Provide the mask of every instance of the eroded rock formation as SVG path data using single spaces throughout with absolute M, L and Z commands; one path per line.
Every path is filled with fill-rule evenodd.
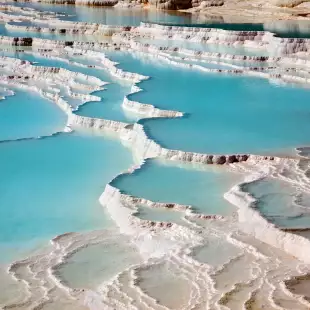
M 119 7 L 128 9 L 135 8 L 153 8 L 161 10 L 187 10 L 190 12 L 199 13 L 199 19 L 208 21 L 212 20 L 226 22 L 239 22 L 268 21 L 284 19 L 292 19 L 292 20 L 309 18 L 309 0 L 270 0 L 266 1 L 260 0 L 129 0 L 45 0 L 41 1 L 55 4 L 65 4 L 78 5 Z M 42 2 L 39 0 L 29 0 L 35 2 Z

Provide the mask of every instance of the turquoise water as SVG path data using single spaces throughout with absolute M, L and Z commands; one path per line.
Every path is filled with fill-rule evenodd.
M 44 136 L 49 135 L 55 132 L 60 131 L 66 126 L 67 118 L 66 114 L 53 102 L 43 98 L 34 92 L 28 92 L 17 89 L 13 89 L 16 95 L 6 97 L 6 99 L 0 101 L 0 140 L 11 140 L 25 138 Z
M 228 173 L 227 170 L 217 167 L 208 166 L 203 170 L 202 166 L 195 167 L 189 164 L 182 164 L 180 167 L 157 160 L 148 160 L 141 170 L 138 170 L 132 174 L 126 175 L 122 175 L 111 183 L 125 193 L 155 201 L 171 203 L 173 202 L 188 205 L 192 205 L 197 212 L 209 214 L 229 214 L 234 211 L 234 207 L 223 199 L 223 194 L 231 188 L 233 184 L 237 183 L 239 177 Z M 162 214 L 166 217 L 166 212 Z
M 132 114 L 126 114 L 122 108 L 123 98 L 124 100 L 125 95 L 129 94 L 131 90 L 131 86 L 124 84 L 124 85 L 114 83 L 105 86 L 107 90 L 96 92 L 92 94 L 102 98 L 100 102 L 90 102 L 80 107 L 76 114 L 90 117 L 94 117 L 126 122 L 133 122 L 137 120 L 139 116 Z
M 15 52 L 0 52 L 0 56 L 4 56 L 16 58 L 29 61 L 34 63 L 34 65 L 42 66 L 63 68 L 75 72 L 79 72 L 88 75 L 93 76 L 111 84 L 104 85 L 104 90 L 92 93 L 102 99 L 98 102 L 89 102 L 80 107 L 76 114 L 84 116 L 108 119 L 125 122 L 132 122 L 138 119 L 138 116 L 125 113 L 121 106 L 125 95 L 130 93 L 132 84 L 129 82 L 125 82 L 116 79 L 109 74 L 108 70 L 102 70 L 98 69 L 81 67 L 72 63 L 67 63 L 65 60 L 69 58 L 64 58 L 64 60 L 51 59 L 31 54 L 32 53 Z M 77 57 L 68 60 L 84 63 L 87 62 L 87 58 Z M 67 99 L 72 103 L 72 98 Z M 34 101 L 32 101 L 33 105 Z
M 310 140 L 308 134 L 310 127 L 309 117 L 310 107 L 308 103 L 310 96 L 310 90 L 290 86 L 284 87 L 271 83 L 267 80 L 258 78 L 203 73 L 198 71 L 169 66 L 164 62 L 152 60 L 148 57 L 141 58 L 118 52 L 116 56 L 109 55 L 120 62 L 120 67 L 126 70 L 138 72 L 153 77 L 149 80 L 143 81 L 139 86 L 146 91 L 131 95 L 130 98 L 139 102 L 152 104 L 160 108 L 178 110 L 186 113 L 186 117 L 179 119 L 153 119 L 142 121 L 149 136 L 168 148 L 207 153 L 223 153 L 246 152 L 257 153 L 277 151 L 303 145 L 309 144 Z
M 267 283 L 255 296 L 270 301 L 265 269 L 274 258 L 279 265 L 284 261 L 270 250 L 270 259 L 265 260 L 247 246 L 238 230 L 237 217 L 226 217 L 224 221 L 183 220 L 184 212 L 167 209 L 155 209 L 138 204 L 135 216 L 143 220 L 172 222 L 186 226 L 175 231 L 166 226 L 158 236 L 155 230 L 144 230 L 143 226 L 132 226 L 127 237 L 122 235 L 98 200 L 108 182 L 133 165 L 132 150 L 124 147 L 121 142 L 95 132 L 77 131 L 38 139 L 25 139 L 0 143 L 0 254 L 0 269 L 14 260 L 26 257 L 47 244 L 52 237 L 67 232 L 84 232 L 85 247 L 67 257 L 67 262 L 61 265 L 57 273 L 70 287 L 93 289 L 134 264 L 141 264 L 139 253 L 157 264 L 136 269 L 137 282 L 132 278 L 133 274 L 125 272 L 119 279 L 119 286 L 102 298 L 117 309 L 112 299 L 138 306 L 151 302 L 134 287 L 132 282 L 160 303 L 174 309 L 181 309 L 194 295 L 214 303 L 220 294 L 234 288 L 228 283 L 237 283 L 249 287 L 250 272 L 258 277 L 252 284 Z M 196 70 L 181 69 L 150 57 L 141 58 L 129 53 L 109 52 L 111 58 L 120 62 L 120 68 L 150 76 L 150 80 L 139 84 L 146 91 L 130 95 L 131 99 L 161 107 L 185 112 L 185 117 L 178 119 L 151 119 L 139 120 L 148 135 L 166 147 L 191 151 L 217 153 L 252 152 L 277 152 L 309 143 L 309 90 L 275 85 L 264 79 L 207 74 Z M 196 213 L 233 216 L 237 209 L 222 196 L 245 177 L 231 171 L 229 166 L 205 166 L 149 159 L 138 171 L 118 177 L 111 183 L 125 193 L 155 201 L 191 205 Z M 67 116 L 55 105 L 29 93 L 17 92 L 16 96 L 0 102 L 0 139 L 11 139 L 49 134 L 63 128 Z M 309 227 L 310 196 L 296 188 L 271 178 L 247 186 L 247 190 L 258 199 L 257 208 L 269 220 L 282 227 Z M 81 67 L 61 61 L 12 51 L 1 54 L 34 62 L 38 65 L 60 67 L 94 76 L 110 84 L 94 94 L 100 97 L 100 101 L 86 103 L 76 112 L 80 115 L 130 122 L 134 122 L 139 117 L 124 113 L 121 106 L 124 96 L 130 92 L 132 83 L 126 83 L 112 77 L 108 71 Z M 142 20 L 152 20 L 171 23 L 191 23 L 196 18 L 157 11 L 130 11 L 105 8 L 34 3 L 22 3 L 18 5 L 65 13 L 64 19 L 107 23 L 136 25 Z M 42 271 L 46 263 L 43 258 L 40 267 L 35 260 L 30 268 L 20 267 L 16 274 L 22 277 L 33 277 L 29 285 L 33 300 L 21 307 L 41 308 L 36 298 L 43 297 L 39 287 L 49 275 Z M 253 53 L 244 49 L 202 45 L 197 43 L 155 41 L 147 43 L 177 45 L 194 49 L 249 54 Z M 192 255 L 201 265 L 195 264 L 184 255 L 178 256 L 177 250 L 187 239 L 193 245 L 199 235 L 205 242 L 194 249 Z M 205 269 L 204 262 L 216 268 L 229 261 L 227 265 L 213 275 L 217 290 L 208 290 L 208 299 L 204 297 L 210 278 L 199 277 Z M 52 310 L 67 308 L 59 305 L 68 297 L 57 296 L 59 289 L 45 292 L 55 300 L 42 306 Z M 99 64 L 94 60 L 76 56 L 71 58 L 63 54 L 64 59 L 90 65 Z M 0 300 L 9 300 L 17 289 L 13 286 L 0 294 Z M 100 235 L 100 244 L 90 245 L 87 232 Z M 285 266 L 284 277 L 295 267 L 293 258 L 291 266 Z M 60 35 L 46 34 L 50 39 L 69 38 Z M 29 36 L 28 33 L 6 32 L 7 35 Z M 223 66 L 205 63 L 206 67 L 219 68 Z M 120 214 L 118 224 L 122 225 L 124 219 Z M 234 237 L 245 244 L 234 243 Z M 39 274 L 32 273 L 39 266 Z M 187 242 L 185 251 L 191 247 Z M 261 244 L 257 251 L 266 246 Z
M 258 201 L 256 206 L 263 216 L 280 227 L 291 228 L 304 228 L 309 227 L 310 215 L 310 195 L 294 187 L 287 183 L 274 179 L 267 179 L 246 185 L 244 189 L 252 194 Z
M 98 136 L 76 133 L 69 134 L 60 134 L 52 137 L 14 142 L 0 143 L 0 150 L 1 157 L 0 166 L 1 175 L 0 184 L 0 225 L 1 229 L 0 240 L 1 261 L 7 261 L 17 256 L 21 252 L 42 242 L 44 243 L 55 235 L 67 232 L 91 230 L 107 226 L 107 218 L 98 200 L 107 182 L 121 171 L 127 168 L 132 164 L 131 152 L 124 148 L 119 142 Z

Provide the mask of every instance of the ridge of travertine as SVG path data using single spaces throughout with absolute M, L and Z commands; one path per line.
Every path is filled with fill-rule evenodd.
M 123 140 L 129 142 L 133 147 L 134 151 L 139 158 L 161 157 L 170 160 L 211 164 L 218 164 L 231 163 L 245 161 L 252 155 L 246 154 L 230 154 L 226 155 L 202 154 L 199 153 L 165 149 L 152 140 L 148 139 L 143 129 L 143 125 L 137 124 L 130 126 L 126 123 L 79 116 L 72 113 L 72 109 L 66 106 L 63 99 L 57 95 L 53 95 L 49 94 L 48 96 L 61 106 L 68 114 L 68 125 L 87 127 L 114 131 L 120 134 Z M 104 83 L 96 78 L 77 73 L 73 73 L 64 69 L 31 66 L 29 62 L 11 59 L 11 58 L 4 57 L 0 59 L 0 65 L 2 60 L 6 66 L 10 60 L 13 66 L 22 66 L 26 67 L 25 72 L 29 73 L 40 74 L 47 78 L 49 74 L 59 74 L 67 79 L 77 76 L 93 82 L 100 85 Z M 132 88 L 132 92 L 142 91 L 135 84 L 148 78 L 138 74 L 127 72 L 117 68 L 117 64 L 98 52 L 92 52 L 84 51 L 88 56 L 99 57 L 103 66 L 109 69 L 111 74 L 123 79 L 131 80 L 134 84 Z M 167 111 L 158 109 L 153 106 L 129 100 L 126 95 L 123 104 L 124 108 L 147 115 L 149 117 L 182 117 L 184 113 L 176 111 Z M 64 50 L 82 54 L 84 50 L 76 49 L 72 49 L 67 46 Z M 258 159 L 273 159 L 273 156 L 257 156 L 253 156 Z M 16 76 L 7 78 L 15 81 Z M 89 96 L 83 99 L 92 99 Z M 238 74 L 241 70 L 235 70 Z
M 130 40 L 126 40 L 126 43 L 101 43 L 103 44 L 85 42 L 55 41 L 42 39 L 22 38 L 0 37 L 0 42 L 7 43 L 9 40 L 12 45 L 31 46 L 41 52 L 48 53 L 54 48 L 60 48 L 64 49 L 68 52 L 70 47 L 71 53 L 77 53 L 91 47 L 96 47 L 100 49 L 108 49 L 139 52 L 152 54 L 152 56 L 169 61 L 169 63 L 179 66 L 197 69 L 208 73 L 240 74 L 253 75 L 274 80 L 281 80 L 285 82 L 308 84 L 308 80 L 309 74 L 304 70 L 305 76 L 295 76 L 301 69 L 288 68 L 286 69 L 279 66 L 287 66 L 291 65 L 298 66 L 309 66 L 310 60 L 285 56 L 283 57 L 267 57 L 263 56 L 259 57 L 245 56 L 239 56 L 235 57 L 228 54 L 210 53 L 197 53 L 181 49 L 175 49 L 176 52 L 187 54 L 194 53 L 195 57 L 204 58 L 205 63 L 209 59 L 235 60 L 237 61 L 265 63 L 272 63 L 277 66 L 263 68 L 257 67 L 247 67 L 249 68 L 234 66 L 236 69 L 211 69 L 196 64 L 192 64 L 177 62 L 166 56 L 164 51 L 172 51 L 170 49 L 143 44 Z M 122 70 L 116 67 L 115 63 L 103 56 L 102 64 L 111 71 L 114 76 L 125 79 L 138 81 L 143 76 L 132 73 L 126 73 Z M 305 50 L 304 44 L 295 51 Z M 143 78 L 148 79 L 148 77 Z
M 273 156 L 262 156 L 246 154 L 215 155 L 166 149 L 147 137 L 141 124 L 136 123 L 132 125 L 120 122 L 86 117 L 75 115 L 62 98 L 55 94 L 54 96 L 50 94 L 48 96 L 65 109 L 68 115 L 68 126 L 77 126 L 94 129 L 107 130 L 111 130 L 119 134 L 123 142 L 131 146 L 136 157 L 141 161 L 143 161 L 148 158 L 161 158 L 166 160 L 197 163 L 208 164 L 232 164 L 246 161 L 250 159 L 257 162 L 267 160 L 274 160 Z M 73 75 L 92 82 L 100 86 L 102 82 L 98 79 L 74 73 L 67 70 L 55 68 L 34 67 L 29 62 L 17 60 L 10 60 L 4 57 L 0 59 L 0 65 L 4 66 L 9 61 L 12 68 L 21 67 L 25 66 L 24 73 L 39 74 L 46 78 L 51 74 L 59 74 L 68 80 Z M 147 77 L 138 75 L 124 71 L 116 67 L 117 63 L 111 61 L 103 55 L 101 64 L 112 71 L 110 72 L 119 78 L 131 80 L 134 84 L 132 88 L 132 92 L 143 91 L 136 84 Z M 141 198 L 127 196 L 119 193 L 121 201 L 129 203 L 144 203 L 153 207 L 167 207 L 172 206 L 178 209 L 182 209 L 186 210 L 189 207 L 168 203 L 169 204 L 160 203 L 160 204 Z M 137 102 L 132 102 L 126 97 L 123 104 L 124 108 L 130 108 L 133 110 L 146 112 L 151 117 L 158 117 L 158 113 L 163 113 L 158 109 L 149 105 L 141 104 Z M 289 246 L 290 234 L 285 232 L 285 238 L 281 231 L 281 237 L 286 239 L 279 246 L 290 253 L 294 251 L 296 256 L 296 247 Z M 104 204 L 111 193 L 117 195 L 117 189 L 109 184 L 99 201 Z M 169 110 L 169 114 L 164 115 L 161 117 L 181 117 L 183 113 Z M 305 245 L 304 237 L 294 238 L 294 243 L 298 244 L 301 242 Z M 298 255 L 300 259 L 307 260 L 307 256 L 302 253 Z M 254 228 L 254 224 L 252 234 L 260 238 L 260 236 Z M 267 224 L 264 227 L 269 230 L 274 226 Z M 69 49 L 68 45 L 64 44 L 63 48 Z M 15 77 L 7 80 L 15 81 Z M 83 53 L 82 49 L 75 52 Z M 176 113 L 173 116 L 172 112 Z
M 38 19 L 39 26 L 28 26 L 6 23 L 6 27 L 13 30 L 22 31 L 49 32 L 53 33 L 58 31 L 63 34 L 69 33 L 74 34 L 92 35 L 96 34 L 115 38 L 119 37 L 120 40 L 141 38 L 171 40 L 185 40 L 195 42 L 206 43 L 230 46 L 241 46 L 266 50 L 271 55 L 287 55 L 302 52 L 304 53 L 310 50 L 310 40 L 303 38 L 284 38 L 276 37 L 272 32 L 264 31 L 234 31 L 212 28 L 184 27 L 157 25 L 159 24 L 142 23 L 137 27 L 126 27 L 105 25 L 77 22 L 73 22 L 49 20 L 43 26 Z M 108 43 L 92 42 L 54 41 L 36 38 L 13 38 L 2 36 L 0 41 L 5 44 L 31 46 L 41 45 L 41 47 L 51 48 L 65 46 L 90 46 L 94 47 L 99 46 L 109 45 Z M 54 28 L 49 28 L 51 24 Z
M 11 63 L 11 69 L 22 67 L 22 71 L 17 74 L 1 77 L 0 82 L 21 87 L 27 87 L 38 92 L 54 101 L 68 114 L 68 126 L 112 131 L 119 134 L 122 141 L 127 145 L 131 145 L 134 153 L 140 162 L 148 158 L 160 158 L 173 161 L 223 165 L 251 161 L 257 163 L 273 160 L 282 160 L 271 156 L 263 156 L 247 154 L 212 155 L 166 149 L 161 146 L 147 136 L 142 125 L 138 123 L 134 124 L 102 119 L 80 116 L 73 113 L 74 109 L 57 93 L 57 89 L 46 91 L 35 85 L 23 85 L 27 80 L 40 78 L 49 79 L 53 76 L 59 76 L 66 81 L 77 78 L 91 82 L 95 86 L 90 86 L 75 81 L 69 85 L 79 89 L 94 90 L 103 85 L 101 80 L 90 76 L 77 74 L 68 70 L 32 66 L 29 62 Z M 185 216 L 196 216 L 204 219 L 215 220 L 221 220 L 222 216 L 214 215 L 204 215 L 194 214 L 191 207 L 174 203 L 161 203 L 125 194 L 111 184 L 113 179 L 106 187 L 100 198 L 100 204 L 107 206 L 112 217 L 120 227 L 123 233 L 140 234 L 142 230 L 149 238 L 156 228 L 156 235 L 168 233 L 172 239 L 179 234 L 192 246 L 199 244 L 199 237 L 173 223 L 135 220 L 133 216 L 133 210 L 125 206 L 129 205 L 135 207 L 140 204 L 155 208 L 173 208 L 184 212 Z M 264 219 L 252 206 L 256 202 L 241 191 L 241 186 L 237 186 L 225 195 L 227 199 L 239 207 L 238 213 L 240 222 L 244 230 L 256 238 L 279 248 L 305 262 L 310 263 L 310 241 L 301 237 L 282 231 Z M 133 101 L 126 96 L 123 103 L 123 108 L 148 117 L 182 117 L 184 113 L 177 111 L 169 111 L 161 110 L 151 105 Z M 124 71 L 118 68 L 116 63 L 103 56 L 101 63 L 103 67 L 108 69 L 112 75 L 118 78 L 133 82 L 131 93 L 144 91 L 136 85 L 148 77 Z M 86 53 L 83 49 L 78 50 L 75 46 L 83 46 L 87 48 L 87 44 L 58 43 L 54 45 L 46 40 L 39 41 L 34 40 L 36 46 L 40 48 L 42 42 L 44 47 L 48 46 L 52 48 L 57 47 L 73 53 Z M 55 273 L 56 269 L 64 262 L 60 258 L 48 267 L 49 278 L 65 291 L 68 289 L 64 283 L 60 282 Z M 75 93 L 68 88 L 68 94 L 74 98 L 79 98 L 82 102 L 99 99 L 92 95 Z M 281 80 L 288 79 L 308 84 L 307 77 L 299 77 L 281 74 L 278 72 L 274 77 Z M 250 70 L 210 70 L 206 72 L 223 72 L 231 74 L 251 74 Z M 128 42 L 128 46 L 123 45 L 124 50 L 133 50 L 140 51 L 141 45 Z M 51 241 L 53 246 L 61 249 L 61 242 L 64 236 L 58 236 Z M 172 64 L 180 66 L 183 64 L 163 55 L 157 56 Z M 19 262 L 10 266 L 10 273 L 18 275 Z M 6 58 L 0 58 L 0 65 L 3 69 L 11 61 Z M 228 55 L 217 55 L 216 58 L 230 59 Z M 127 172 L 132 173 L 141 167 L 136 166 Z M 67 293 L 74 295 L 78 292 L 70 289 Z M 205 54 L 205 58 L 212 58 L 216 55 Z M 245 61 L 260 61 L 259 59 L 249 58 Z M 241 42 L 245 41 L 242 35 L 237 39 Z M 255 41 L 256 36 L 252 36 L 250 41 Z M 271 59 L 261 59 L 262 62 L 267 62 Z M 97 240 L 95 235 L 94 240 L 87 240 L 95 243 Z M 155 53 L 161 49 L 152 48 Z M 33 263 L 25 260 L 25 265 Z M 188 65 L 184 67 L 200 68 Z M 136 227 L 140 227 L 138 233 Z M 101 56 L 97 53 L 96 58 Z M 48 49 L 44 53 L 49 53 Z M 270 73 L 268 76 L 273 77 Z
M 259 212 L 255 206 L 257 200 L 248 193 L 242 190 L 242 186 L 248 183 L 254 182 L 256 178 L 251 178 L 246 180 L 241 184 L 235 186 L 228 192 L 224 196 L 226 200 L 227 200 L 238 208 L 238 218 L 242 228 L 245 232 L 266 243 L 280 249 L 306 263 L 310 263 L 310 251 L 309 253 L 310 240 L 296 234 L 281 230 L 274 224 L 265 219 Z
M 269 222 L 260 215 L 259 212 L 252 208 L 251 205 L 255 200 L 251 199 L 245 198 L 246 194 L 235 187 L 230 192 L 225 194 L 225 198 L 230 202 L 238 207 L 238 217 L 243 231 L 268 244 L 280 249 L 306 263 L 310 263 L 310 257 L 309 252 L 310 244 L 309 240 L 298 235 L 283 231 L 279 229 L 273 224 Z M 110 184 L 112 180 L 106 187 L 99 200 L 102 205 L 105 206 L 109 205 L 111 201 L 116 199 L 118 203 L 123 205 L 130 204 L 135 206 L 140 205 L 145 205 L 152 208 L 172 208 L 176 210 L 181 210 L 185 212 L 185 216 L 194 217 L 210 220 L 219 220 L 223 218 L 221 215 L 196 214 L 191 212 L 191 206 L 186 206 L 174 203 L 168 203 L 154 202 L 144 198 L 128 195 L 120 192 L 120 190 Z M 174 224 L 167 222 L 162 222 L 156 223 L 150 221 L 149 225 L 171 228 Z

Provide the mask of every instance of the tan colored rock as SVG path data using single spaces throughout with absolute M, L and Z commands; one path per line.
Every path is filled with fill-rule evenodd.
M 219 156 L 214 156 L 213 163 L 220 165 L 222 165 L 226 163 L 226 157 L 223 155 L 217 155 Z
M 192 1 L 190 0 L 149 0 L 148 3 L 152 6 L 154 6 L 158 9 L 171 10 L 188 9 L 192 7 Z
M 224 5 L 224 0 L 209 0 L 205 1 L 197 0 L 192 0 L 192 7 L 200 7 L 201 9 L 211 7 L 217 6 L 221 6 Z

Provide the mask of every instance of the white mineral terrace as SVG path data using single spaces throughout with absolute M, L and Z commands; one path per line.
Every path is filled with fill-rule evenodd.
M 255 203 L 255 199 L 247 193 L 246 193 L 241 190 L 241 186 L 247 183 L 245 182 L 232 188 L 229 192 L 224 195 L 226 199 L 238 207 L 238 216 L 243 230 L 247 233 L 264 242 L 280 249 L 284 251 L 306 263 L 310 263 L 309 253 L 310 245 L 310 240 L 294 234 L 280 230 L 274 224 L 270 223 L 253 207 Z M 109 206 L 113 200 L 113 205 L 118 204 L 125 205 L 129 204 L 134 206 L 141 205 L 146 205 L 153 208 L 172 208 L 178 210 L 185 210 L 188 217 L 189 216 L 196 216 L 191 212 L 192 207 L 173 203 L 160 203 L 151 201 L 143 198 L 131 196 L 120 192 L 117 188 L 110 184 L 108 184 L 100 198 L 100 202 L 105 206 Z M 221 216 L 205 215 L 201 218 L 211 220 L 223 218 Z M 171 227 L 174 225 L 166 223 L 164 225 L 156 224 L 150 221 L 150 226 Z M 132 169 L 127 173 L 134 173 L 136 169 L 141 169 L 141 165 Z M 250 158 L 251 162 L 256 161 L 256 159 Z M 277 158 L 277 162 L 281 162 L 281 158 Z M 251 179 L 246 182 L 253 182 L 255 180 Z M 121 229 L 122 223 L 119 223 Z M 117 178 L 121 176 L 121 173 Z
M 145 265 L 151 262 L 170 259 L 182 262 L 195 281 L 197 287 L 201 286 L 208 291 L 191 297 L 192 306 L 205 295 L 213 297 L 206 302 L 220 310 L 220 300 L 233 291 L 238 291 L 237 285 L 230 290 L 219 292 L 210 276 L 211 267 L 195 261 L 189 256 L 191 248 L 201 245 L 205 237 L 202 232 L 203 227 L 191 222 L 184 226 L 171 222 L 143 220 L 135 216 L 138 206 L 143 205 L 153 208 L 174 209 L 184 213 L 184 218 L 208 220 L 212 227 L 205 230 L 211 235 L 218 229 L 212 223 L 232 223 L 244 233 L 289 254 L 298 260 L 297 265 L 310 262 L 310 240 L 280 229 L 266 220 L 255 207 L 256 200 L 242 189 L 244 185 L 267 176 L 280 177 L 274 172 L 286 161 L 296 164 L 298 160 L 285 157 L 247 154 L 207 154 L 168 149 L 148 137 L 142 124 L 76 115 L 75 111 L 86 102 L 100 100 L 93 92 L 104 89 L 106 82 L 96 77 L 61 68 L 38 66 L 28 61 L 2 56 L 0 60 L 0 85 L 7 87 L 17 87 L 36 92 L 58 105 L 67 115 L 67 123 L 64 132 L 78 128 L 117 133 L 117 138 L 126 146 L 131 148 L 136 164 L 110 181 L 99 199 L 119 228 L 122 234 L 130 236 L 146 258 Z M 3 11 L 15 11 L 22 14 L 15 19 L 32 21 L 33 25 L 28 26 L 6 23 L 6 29 L 21 32 L 49 32 L 109 36 L 110 42 L 58 41 L 38 38 L 1 36 L 0 40 L 3 50 L 10 49 L 36 56 L 65 61 L 70 64 L 103 70 L 113 77 L 128 82 L 131 87 L 130 94 L 125 94 L 121 108 L 143 118 L 184 118 L 184 111 L 164 110 L 150 104 L 131 100 L 129 95 L 144 90 L 139 83 L 151 77 L 124 70 L 106 56 L 105 51 L 120 51 L 127 52 L 191 70 L 198 70 L 206 74 L 230 74 L 261 77 L 274 82 L 300 84 L 305 87 L 310 87 L 310 59 L 298 57 L 310 49 L 310 39 L 283 39 L 275 37 L 272 32 L 228 31 L 219 29 L 174 27 L 143 23 L 138 27 L 121 27 L 89 23 L 61 21 L 50 16 L 45 19 L 32 10 L 21 11 L 8 5 Z M 158 202 L 125 194 L 112 183 L 125 174 L 132 174 L 143 168 L 145 161 L 152 158 L 174 162 L 223 165 L 228 169 L 248 169 L 252 173 L 244 182 L 235 186 L 225 194 L 225 198 L 237 207 L 237 215 L 226 217 L 214 214 L 199 214 L 194 212 L 192 206 L 169 202 Z M 98 306 L 97 299 L 87 290 L 71 289 L 67 283 L 59 278 L 58 269 L 72 255 L 82 248 L 103 242 L 107 236 L 101 230 L 89 233 L 68 233 L 52 238 L 49 253 L 12 263 L 9 268 L 9 273 L 24 286 L 27 293 L 24 301 L 9 305 L 4 309 L 21 309 L 30 306 L 36 309 L 59 298 L 70 298 L 75 305 L 88 304 Z M 281 296 L 299 302 L 305 309 L 309 309 L 309 302 L 285 290 L 284 280 L 291 276 L 285 264 L 277 271 L 266 268 L 255 278 L 254 266 L 252 277 L 246 284 L 253 284 L 245 300 L 251 301 L 259 289 L 265 288 L 268 304 L 275 304 L 270 296 L 282 284 Z M 250 47 L 259 50 L 269 51 L 271 56 L 248 56 L 205 52 L 175 47 L 163 47 L 138 42 L 140 38 L 168 40 L 186 40 L 196 42 Z M 268 258 L 253 246 L 234 240 L 233 233 L 224 236 L 236 246 L 240 247 L 251 263 L 264 266 Z M 141 304 L 146 305 L 145 299 L 157 310 L 167 309 L 143 292 L 134 276 L 137 267 L 132 267 L 122 273 L 131 275 L 129 289 L 139 296 Z M 119 276 L 105 284 L 102 297 L 109 286 L 115 289 L 113 293 L 125 296 L 121 289 L 122 284 Z M 140 309 L 127 307 L 121 301 L 108 308 L 105 303 L 107 298 L 102 298 L 98 309 Z M 65 3 L 78 3 L 115 5 L 118 1 L 77 1 L 73 0 Z M 202 63 L 229 65 L 231 69 L 213 69 L 204 67 Z M 281 262 L 271 253 L 268 263 L 280 266 Z M 75 60 L 77 56 L 96 64 L 88 66 Z M 3 12 L 0 17 L 4 21 L 14 21 L 15 16 L 7 17 Z M 37 281 L 43 284 L 43 292 L 37 292 Z M 303 269 L 295 267 L 294 274 L 303 274 Z M 200 277 L 202 269 L 207 280 L 201 281 Z M 188 227 L 199 228 L 201 235 Z M 75 106 L 69 103 L 71 99 L 79 102 Z M 184 61 L 194 61 L 200 64 L 189 64 Z M 153 249 L 144 247 L 147 242 Z M 223 270 L 228 266 L 228 262 L 222 266 Z M 159 245 L 163 246 L 163 251 L 158 250 Z M 260 68 L 259 64 L 269 64 Z M 238 261 L 239 257 L 231 260 Z
M 174 40 L 183 40 L 213 44 L 218 44 L 232 46 L 244 46 L 253 48 L 266 49 L 271 53 L 290 54 L 298 52 L 306 52 L 309 48 L 309 39 L 302 39 L 280 38 L 276 37 L 273 33 L 260 31 L 233 31 L 210 28 L 199 28 L 166 26 L 160 25 L 143 23 L 138 27 L 129 27 L 113 26 L 80 22 L 61 21 L 53 19 L 43 20 L 32 20 L 33 25 L 26 26 L 22 25 L 6 23 L 6 26 L 9 30 L 38 32 L 54 32 L 75 34 L 92 35 L 96 34 L 106 36 L 118 35 L 122 37 L 133 38 L 139 38 L 139 37 L 151 39 Z

